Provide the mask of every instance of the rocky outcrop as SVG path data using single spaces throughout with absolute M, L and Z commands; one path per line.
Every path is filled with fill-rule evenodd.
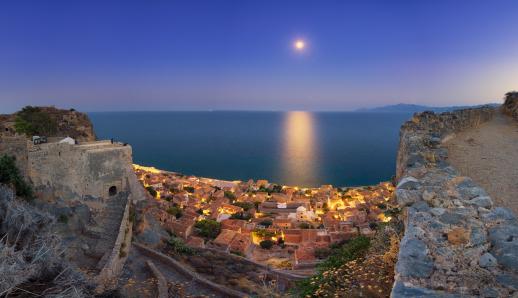
M 514 91 L 506 94 L 505 100 L 503 106 L 502 104 L 502 109 L 504 113 L 512 117 L 517 120 L 518 120 L 518 92 Z
M 518 291 L 518 222 L 515 215 L 508 209 L 493 206 L 492 200 L 484 190 L 478 186 L 468 177 L 462 177 L 448 162 L 448 151 L 440 145 L 462 129 L 474 127 L 493 118 L 495 109 L 483 107 L 440 114 L 428 112 L 417 114 L 409 121 L 402 126 L 397 164 L 397 180 L 396 197 L 400 205 L 405 208 L 405 234 L 401 242 L 392 297 L 458 297 L 463 296 L 506 297 Z
M 40 111 L 48 115 L 52 121 L 56 124 L 56 131 L 51 135 L 46 136 L 49 137 L 64 137 L 68 136 L 80 141 L 95 141 L 96 137 L 94 131 L 93 126 L 89 118 L 86 114 L 73 110 L 75 109 L 66 110 L 53 107 L 37 107 Z M 12 137 L 16 135 L 16 130 L 14 126 L 16 117 L 18 113 L 15 113 L 10 115 L 0 115 L 0 137 Z

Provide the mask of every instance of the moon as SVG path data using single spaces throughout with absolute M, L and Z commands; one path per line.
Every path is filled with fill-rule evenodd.
M 305 41 L 301 39 L 297 39 L 294 43 L 294 46 L 295 50 L 300 51 L 304 50 L 306 46 L 306 45 Z

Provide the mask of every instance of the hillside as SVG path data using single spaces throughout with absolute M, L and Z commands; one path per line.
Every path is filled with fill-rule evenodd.
M 9 115 L 0 115 L 0 136 L 14 136 L 17 134 L 25 134 L 29 136 L 36 135 L 43 135 L 49 137 L 64 137 L 68 136 L 80 141 L 95 141 L 96 137 L 94 132 L 92 123 L 86 114 L 78 112 L 73 109 L 68 110 L 60 109 L 53 107 L 35 107 L 27 106 L 20 111 Z
M 432 111 L 436 113 L 448 112 L 450 111 L 469 108 L 475 108 L 484 106 L 486 105 L 465 106 L 436 107 L 421 105 L 409 104 L 399 103 L 401 104 L 389 105 L 380 107 L 368 108 L 362 108 L 355 111 L 356 112 L 365 112 L 388 113 L 412 113 L 428 111 Z M 486 106 L 495 107 L 499 105 L 495 103 L 491 103 Z

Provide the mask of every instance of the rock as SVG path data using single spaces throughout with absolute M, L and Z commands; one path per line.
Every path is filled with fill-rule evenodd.
M 467 230 L 459 227 L 460 228 L 455 228 L 446 234 L 449 242 L 454 245 L 466 244 L 469 240 L 469 234 Z
M 484 288 L 481 292 L 481 297 L 488 298 L 496 298 L 500 296 L 498 292 L 498 291 L 494 290 L 496 289 L 490 288 Z
M 430 210 L 430 208 L 428 204 L 424 201 L 418 201 L 412 205 L 412 209 L 413 208 L 420 212 L 426 212 Z
M 418 201 L 420 196 L 419 191 L 413 190 L 396 189 L 396 197 L 398 204 L 402 207 L 411 205 L 416 202 Z
M 490 208 L 493 204 L 492 199 L 488 196 L 482 196 L 474 198 L 470 200 L 469 199 L 469 203 L 475 205 L 479 207 L 486 208 Z
M 465 218 L 464 215 L 448 210 L 448 211 L 444 213 L 439 217 L 440 221 L 447 224 L 456 225 L 460 224 L 464 219 Z
M 424 190 L 422 196 L 423 200 L 429 202 L 430 202 L 435 198 L 436 194 L 437 193 L 428 190 Z
M 445 293 L 440 291 L 436 291 L 420 287 L 413 287 L 405 285 L 404 282 L 396 281 L 392 290 L 390 297 L 397 298 L 408 297 L 431 298 L 450 298 L 461 297 L 460 295 Z
M 489 213 L 482 215 L 482 219 L 489 222 L 496 221 L 516 221 L 516 217 L 510 209 L 501 207 L 497 207 L 492 209 Z
M 495 257 L 489 253 L 486 253 L 482 255 L 479 260 L 479 265 L 484 268 L 493 267 L 497 265 L 497 261 Z
M 440 216 L 445 213 L 445 209 L 443 208 L 432 208 L 431 210 L 430 208 L 430 213 L 434 215 L 435 216 Z
M 426 278 L 430 276 L 433 270 L 433 263 L 432 259 L 428 254 L 428 250 L 425 243 L 423 241 L 416 239 L 409 239 L 406 235 L 401 244 L 398 261 L 396 266 L 399 273 L 403 276 L 419 278 Z
M 483 244 L 487 241 L 487 237 L 485 232 L 484 230 L 480 228 L 474 227 L 471 231 L 470 243 L 474 246 L 477 246 Z
M 508 274 L 500 274 L 496 276 L 496 281 L 501 284 L 508 288 L 515 290 L 518 290 L 518 277 L 514 275 Z
M 398 189 L 413 190 L 417 190 L 420 186 L 419 180 L 413 177 L 409 176 L 402 179 L 401 180 L 398 184 L 397 187 Z
M 464 198 L 471 199 L 480 196 L 487 196 L 487 193 L 483 189 L 479 187 L 469 178 L 465 178 L 463 181 L 458 184 L 456 188 L 459 194 Z

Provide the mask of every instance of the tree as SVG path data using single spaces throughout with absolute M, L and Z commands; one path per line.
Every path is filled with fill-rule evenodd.
M 15 158 L 7 155 L 0 156 L 0 183 L 8 184 L 13 185 L 17 196 L 23 197 L 26 199 L 33 199 L 33 191 L 31 186 L 24 180 L 17 167 L 15 162 Z
M 188 186 L 184 186 L 183 189 L 188 192 L 190 193 L 194 193 L 195 190 L 194 187 Z
M 254 204 L 249 202 L 235 202 L 231 204 L 242 208 L 243 208 L 244 211 L 247 211 L 253 208 L 254 208 Z
M 168 241 L 169 246 L 175 253 L 182 254 L 190 255 L 194 254 L 194 250 L 190 247 L 185 244 L 181 238 L 178 238 L 174 236 L 172 236 Z
M 157 192 L 152 186 L 148 186 L 147 188 L 146 186 L 146 190 L 148 190 L 148 191 L 151 195 L 152 196 L 156 198 L 157 196 Z
M 259 224 L 265 227 L 268 227 L 272 225 L 273 224 L 272 220 L 268 219 L 264 219 L 266 220 L 262 220 Z
M 235 194 L 231 191 L 224 191 L 224 196 L 230 200 L 232 201 L 233 200 L 236 198 Z
M 299 228 L 302 229 L 311 229 L 312 227 L 309 223 L 303 222 L 300 225 L 299 223 Z
M 57 125 L 55 120 L 47 113 L 38 107 L 27 106 L 17 113 L 16 112 L 15 123 L 15 129 L 17 133 L 24 134 L 28 136 L 37 135 L 51 135 L 56 133 L 57 129 Z
M 195 227 L 197 231 L 197 234 L 201 236 L 206 238 L 215 239 L 219 234 L 221 230 L 221 224 L 218 222 L 214 220 L 209 219 L 206 219 L 196 222 Z
M 273 247 L 274 243 L 272 240 L 264 240 L 259 243 L 261 247 L 261 248 L 265 249 L 269 249 Z

